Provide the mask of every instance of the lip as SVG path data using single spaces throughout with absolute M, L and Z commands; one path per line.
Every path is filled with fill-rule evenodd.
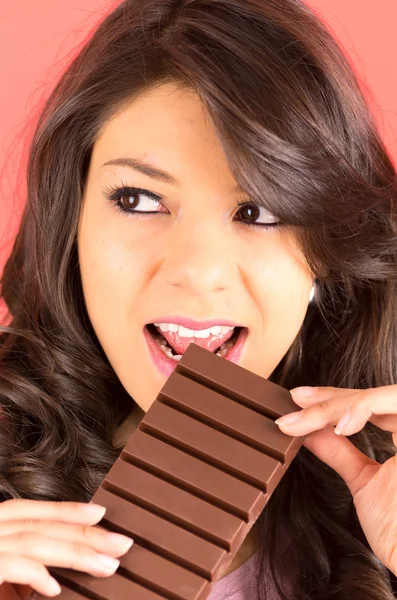
M 238 323 L 233 321 L 223 319 L 219 319 L 215 318 L 210 320 L 200 321 L 195 320 L 188 317 L 184 317 L 176 315 L 172 316 L 162 316 L 155 319 L 147 324 L 154 323 L 174 323 L 182 326 L 192 330 L 196 330 L 205 329 L 218 325 L 233 327 L 244 327 L 244 325 Z
M 149 353 L 154 364 L 161 373 L 163 375 L 168 378 L 179 363 L 167 357 L 155 341 L 146 326 L 144 329 L 144 336 L 146 340 Z M 236 364 L 238 364 L 248 333 L 248 328 L 242 328 L 234 346 L 227 352 L 223 359 L 228 360 Z M 164 321 L 155 321 L 159 323 Z

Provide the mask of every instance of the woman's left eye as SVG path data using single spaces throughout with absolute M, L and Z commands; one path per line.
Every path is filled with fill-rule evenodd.
M 117 211 L 128 217 L 141 217 L 146 215 L 162 213 L 157 210 L 158 206 L 162 207 L 167 210 L 160 196 L 141 188 L 122 186 L 124 187 L 105 188 L 103 194 L 110 202 L 114 204 Z M 257 205 L 249 199 L 236 202 L 239 208 L 238 213 L 245 213 L 245 220 L 239 219 L 237 220 L 243 224 L 251 227 L 272 228 L 277 228 L 282 226 L 281 222 L 275 220 L 264 208 Z M 265 218 L 274 220 L 261 223 L 256 222 L 260 215 L 261 209 L 269 215 Z M 143 210 L 137 210 L 137 207 L 143 205 Z
M 240 208 L 239 212 L 241 213 L 245 212 L 246 217 L 249 221 L 249 225 L 260 227 L 271 228 L 276 228 L 282 225 L 280 221 L 276 221 L 274 217 L 267 210 L 260 206 L 254 203 L 248 198 L 244 200 L 236 202 Z M 257 223 L 256 221 L 260 216 L 261 210 L 268 214 L 264 214 L 265 221 L 268 219 L 268 221 L 263 223 Z

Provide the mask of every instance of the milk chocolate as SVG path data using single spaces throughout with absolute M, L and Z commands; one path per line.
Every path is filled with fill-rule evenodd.
M 295 438 L 283 434 L 273 421 L 281 416 L 301 409 L 293 402 L 289 391 L 193 343 L 188 348 L 91 500 L 108 508 L 99 526 L 134 538 L 134 545 L 120 560 L 120 566 L 114 576 L 99 578 L 74 570 L 49 567 L 62 586 L 61 600 L 205 600 L 210 592 L 212 583 L 222 576 L 302 445 L 304 437 Z

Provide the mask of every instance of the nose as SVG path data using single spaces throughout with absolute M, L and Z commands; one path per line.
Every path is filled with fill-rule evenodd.
M 234 262 L 234 255 L 231 239 L 221 226 L 208 220 L 204 222 L 187 227 L 181 225 L 173 231 L 162 267 L 166 270 L 166 280 L 169 285 L 180 288 L 192 295 L 199 297 L 204 297 L 214 292 L 230 290 L 234 287 L 238 270 Z

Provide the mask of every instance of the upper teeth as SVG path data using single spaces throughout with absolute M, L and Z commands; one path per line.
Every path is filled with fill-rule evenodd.
M 207 338 L 211 335 L 217 335 L 221 334 L 223 335 L 233 330 L 235 327 L 221 326 L 214 326 L 210 328 L 206 329 L 198 330 L 192 330 L 184 327 L 184 326 L 171 323 L 154 323 L 155 326 L 160 328 L 164 332 L 170 331 L 176 333 L 181 337 L 186 337 Z

